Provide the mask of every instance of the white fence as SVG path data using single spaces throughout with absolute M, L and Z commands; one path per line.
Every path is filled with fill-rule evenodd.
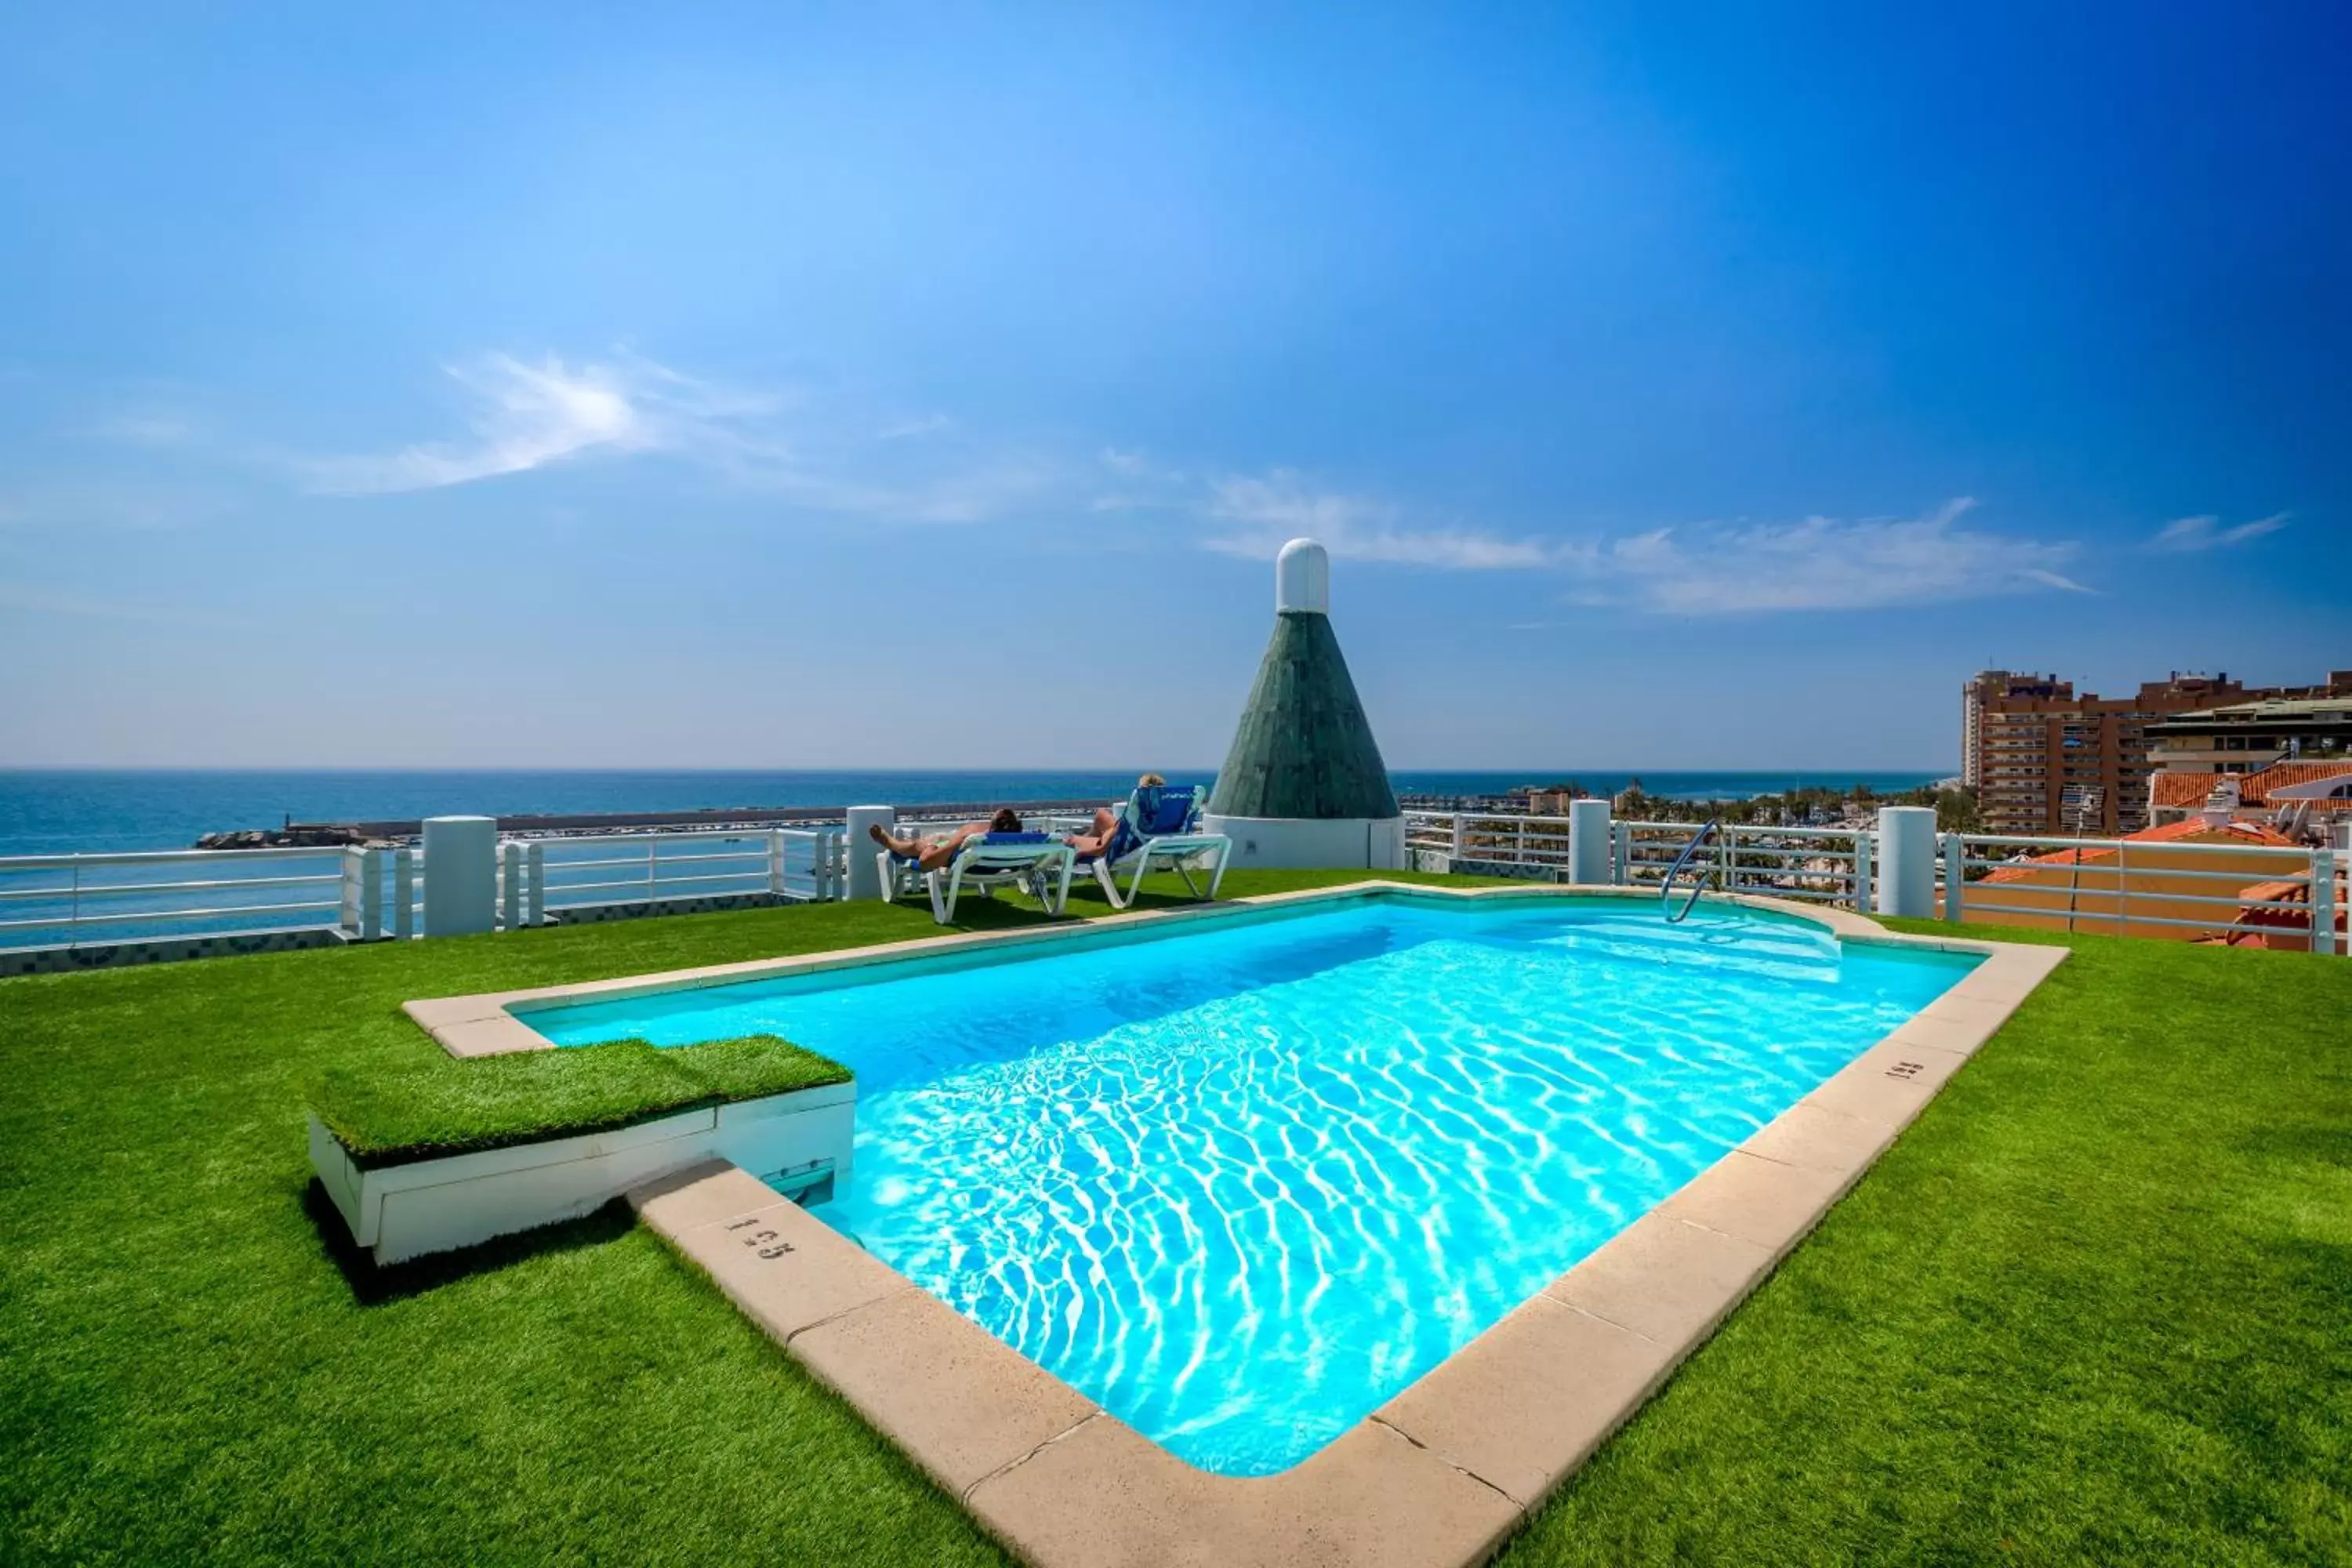
M 420 848 L 331 847 L 0 858 L 0 949 L 109 946 L 219 937 L 332 931 L 352 940 L 412 937 L 423 933 L 426 859 Z M 614 906 L 662 905 L 762 894 L 798 902 L 838 898 L 843 883 L 843 837 L 838 828 L 619 835 L 500 842 L 496 870 L 496 923 L 509 929 Z
M 493 893 L 497 924 L 509 930 L 595 911 L 761 896 L 793 901 L 822 901 L 839 897 L 844 879 L 843 835 L 837 827 L 807 829 L 709 830 L 500 840 Z M 346 850 L 352 865 L 340 916 L 343 931 L 356 940 L 414 936 L 423 930 L 425 858 L 419 848 Z
M 837 829 L 772 829 L 615 835 L 508 844 L 506 874 L 511 882 L 513 856 L 520 849 L 534 917 L 583 908 L 763 893 L 782 899 L 817 902 L 835 896 L 842 875 L 843 836 Z
M 1949 921 L 2185 940 L 2213 938 L 2334 952 L 2348 951 L 2338 922 L 2347 906 L 2347 859 L 2329 847 L 1938 834 L 1933 905 L 1915 912 Z M 1874 910 L 1882 862 L 1878 832 L 1871 828 L 1783 826 L 1726 823 L 1685 868 L 1681 884 Z M 1421 868 L 1493 872 L 1568 881 L 1571 845 L 1570 818 L 1461 811 L 1406 812 L 1408 859 Z M 1656 886 L 1700 828 L 1692 823 L 1612 822 L 1608 880 L 1619 886 Z
M 334 926 L 343 897 L 342 850 L 330 847 L 0 857 L 0 946 L 63 944 Z
M 2308 938 L 2315 951 L 2336 951 L 2334 923 L 2345 906 L 2342 868 L 2332 849 L 2253 844 L 1955 834 L 1942 836 L 1937 912 L 1948 921 L 2020 925 L 2101 934 L 2189 937 L 2210 933 Z
M 2189 940 L 2205 936 L 2340 952 L 2347 857 L 2325 847 L 1945 834 L 1937 839 L 1933 903 L 1914 912 L 1961 922 Z M 425 858 L 419 849 L 374 847 L 189 851 L 0 858 L 0 953 L 51 947 L 81 949 L 261 933 L 336 932 L 353 941 L 423 934 Z M 497 850 L 493 923 L 510 929 L 624 908 L 687 909 L 746 896 L 813 902 L 843 897 L 849 849 L 840 826 L 626 834 L 503 841 Z M 1683 874 L 1707 888 L 1873 910 L 1885 859 L 1880 836 L 1869 828 L 1725 825 Z M 1407 812 L 1408 860 L 1425 868 L 1498 871 L 1566 881 L 1573 842 L 1569 817 L 1454 811 Z M 1697 830 L 1693 825 L 1605 821 L 1607 880 L 1618 885 L 1655 886 Z M 1037 815 L 1031 826 L 1059 832 L 1083 825 L 1081 817 Z
M 1726 823 L 1684 873 L 1711 889 L 1763 894 L 1861 908 L 1871 902 L 1873 836 L 1869 830 L 1823 827 L 1768 827 Z M 1507 874 L 1535 873 L 1544 879 L 1569 880 L 1571 837 L 1569 817 L 1447 811 L 1406 812 L 1408 857 L 1430 868 L 1496 868 Z M 1699 829 L 1696 824 L 1611 822 L 1610 882 L 1619 885 L 1656 885 Z

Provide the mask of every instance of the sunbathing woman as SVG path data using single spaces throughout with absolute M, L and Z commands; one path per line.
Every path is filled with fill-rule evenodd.
M 927 837 L 900 837 L 888 833 L 879 823 L 869 826 L 869 833 L 876 842 L 900 856 L 916 859 L 919 868 L 927 871 L 947 866 L 967 840 L 993 832 L 1020 832 L 1023 826 L 1020 816 L 1009 807 L 997 810 L 989 821 L 969 823 L 945 834 Z

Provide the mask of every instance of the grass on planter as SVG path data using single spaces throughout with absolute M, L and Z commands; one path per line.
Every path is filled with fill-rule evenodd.
M 362 1167 L 380 1167 L 559 1137 L 606 1131 L 686 1110 L 850 1080 L 848 1068 L 771 1034 L 667 1048 L 635 1039 L 580 1047 L 363 1068 L 329 1066 L 313 1078 L 308 1098 L 310 1108 Z

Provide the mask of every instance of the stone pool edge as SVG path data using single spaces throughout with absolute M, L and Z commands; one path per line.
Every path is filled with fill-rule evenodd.
M 553 985 L 404 1001 L 402 1011 L 454 1057 L 462 1058 L 556 1047 L 511 1008 L 541 1011 L 571 1004 L 605 1001 L 867 966 L 904 959 L 981 950 L 1038 946 L 1197 921 L 1228 919 L 1240 912 L 1400 895 L 1441 900 L 1530 900 L 1555 897 L 1640 899 L 1655 897 L 1655 889 L 1611 885 L 1525 884 L 1468 888 L 1368 879 L 1359 882 L 1156 910 L 1118 913 L 1009 931 L 968 932 Z M 1708 893 L 1703 901 L 1769 910 L 1825 926 L 1843 940 L 1971 952 L 1989 952 L 2000 944 L 1979 941 L 1898 935 L 1861 915 L 1799 901 L 1755 895 Z
M 1437 1568 L 1484 1563 L 1787 1256 L 2067 953 L 2066 948 L 1895 934 L 1863 916 L 1769 898 L 1710 899 L 1798 915 L 1857 942 L 1980 953 L 1984 961 L 1944 994 L 1714 1164 L 1304 1463 L 1270 1478 L 1220 1477 L 1186 1464 L 731 1163 L 709 1161 L 650 1183 L 629 1194 L 640 1216 L 790 1354 L 958 1499 L 992 1535 L 1037 1568 L 1118 1563 L 1355 1563 Z M 550 1047 L 505 1006 L 700 986 L 986 945 L 1029 945 L 1113 922 L 929 939 L 836 952 L 406 1005 L 455 1056 Z M 1197 919 L 1221 909 L 1364 897 L 1390 889 L 1452 899 L 1642 895 L 1641 890 L 1567 887 L 1461 889 L 1375 881 L 1112 919 L 1142 922 Z

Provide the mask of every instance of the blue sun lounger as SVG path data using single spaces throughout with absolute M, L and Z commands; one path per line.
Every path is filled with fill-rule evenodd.
M 1202 801 L 1201 785 L 1139 786 L 1117 811 L 1118 826 L 1104 854 L 1077 862 L 1096 877 L 1115 910 L 1131 907 L 1144 875 L 1154 869 L 1175 869 L 1197 900 L 1214 900 L 1232 848 L 1228 836 L 1196 831 Z M 1117 881 L 1120 873 L 1128 877 L 1124 895 Z M 1207 877 L 1205 892 L 1195 878 L 1197 873 Z

